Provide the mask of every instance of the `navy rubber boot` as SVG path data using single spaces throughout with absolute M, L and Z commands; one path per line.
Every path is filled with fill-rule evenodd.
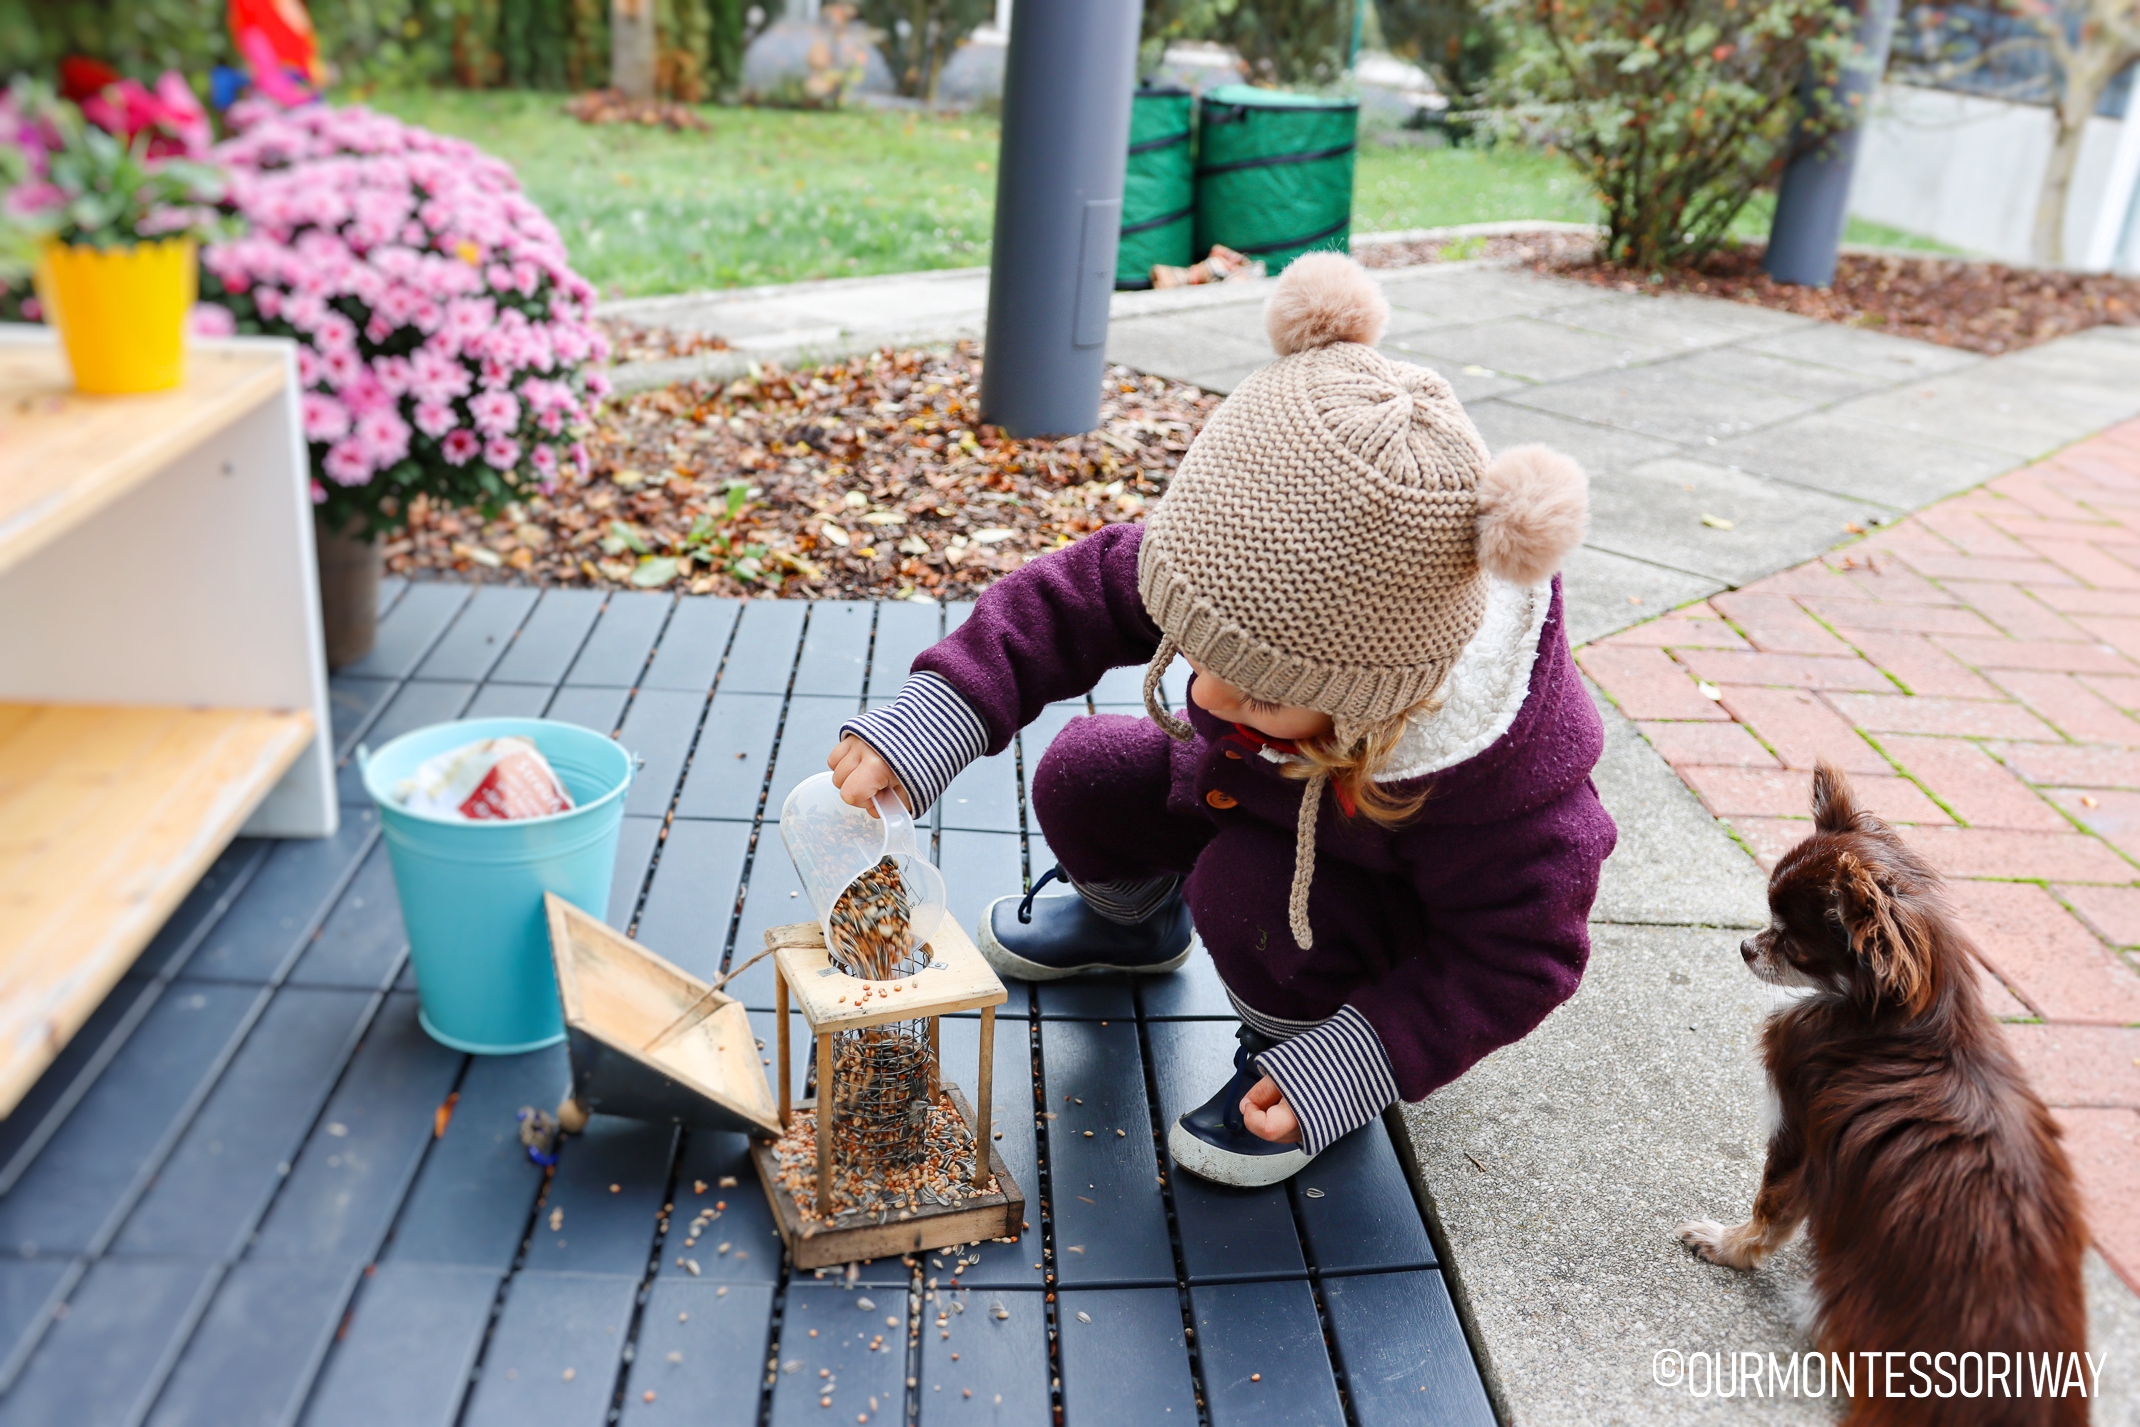
M 1264 1140 L 1247 1129 L 1240 1107 L 1244 1095 L 1263 1077 L 1252 1058 L 1276 1043 L 1245 1025 L 1236 1032 L 1241 1044 L 1235 1055 L 1235 1072 L 1225 1086 L 1203 1105 L 1180 1116 L 1169 1131 L 1168 1149 L 1178 1166 L 1212 1182 L 1238 1187 L 1261 1187 L 1282 1182 L 1306 1166 L 1312 1158 L 1298 1143 L 1284 1144 Z
M 1037 897 L 1038 889 L 1051 879 L 1066 880 L 1058 867 L 1041 876 L 1025 896 L 996 899 L 981 920 L 977 942 L 984 957 L 1000 976 L 1031 981 L 1056 980 L 1090 971 L 1159 973 L 1175 971 L 1185 963 L 1195 942 L 1190 914 L 1178 890 L 1158 909 L 1139 923 L 1127 926 L 1099 915 L 1078 895 Z

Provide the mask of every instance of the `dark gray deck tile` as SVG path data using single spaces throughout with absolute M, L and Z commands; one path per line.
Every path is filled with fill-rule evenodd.
M 750 1159 L 747 1138 L 739 1133 L 691 1130 L 686 1135 L 675 1183 L 672 1212 L 658 1271 L 658 1278 L 719 1283 L 773 1285 L 780 1280 L 782 1249 L 766 1194 Z M 694 1245 L 686 1242 L 690 1224 L 705 1210 L 716 1213 Z
M 196 1322 L 218 1278 L 218 1265 L 198 1260 L 102 1261 L 93 1266 L 69 1297 L 67 1315 L 49 1327 L 8 1395 L 0 1401 L 0 1423 L 8 1427 L 49 1427 L 136 1422 L 165 1377 L 188 1329 Z
M 35 1342 L 53 1321 L 51 1312 L 63 1302 L 86 1263 L 80 1259 L 48 1258 L 30 1260 L 12 1259 L 0 1260 L 0 1393 L 4 1393 L 35 1346 Z
M 513 636 L 536 604 L 541 591 L 520 586 L 486 585 L 480 587 L 416 669 L 414 678 L 444 681 L 482 681 L 511 645 Z
M 479 1378 L 462 1421 L 465 1427 L 601 1427 L 607 1420 L 638 1285 L 637 1277 L 524 1272 L 515 1277 L 484 1356 Z
M 678 818 L 748 820 L 755 818 L 779 728 L 782 700 L 777 694 L 734 693 L 725 688 L 716 693 L 707 712 L 676 809 Z
M 951 783 L 939 803 L 943 828 L 1018 834 L 1022 830 L 1016 765 L 1013 751 L 1009 750 L 970 763 Z
M 462 583 L 412 582 L 404 595 L 380 621 L 374 646 L 366 656 L 337 672 L 353 677 L 407 678 L 471 597 L 472 587 Z
M 1189 960 L 1174 973 L 1136 978 L 1144 1016 L 1152 1020 L 1175 1019 L 1212 1019 L 1235 1023 L 1237 1018 L 1209 954 L 1199 941 L 1192 949 Z
M 945 631 L 947 635 L 960 627 L 971 615 L 977 602 L 972 600 L 947 601 L 943 607 L 944 611 Z
M 262 991 L 255 986 L 223 984 L 178 985 L 166 990 L 110 1064 L 0 1202 L 0 1243 L 22 1254 L 82 1252 L 108 1235 L 113 1217 L 129 1203 L 191 1103 L 215 1071 Z
M 163 992 L 165 985 L 149 977 L 129 974 L 111 990 L 0 1125 L 0 1195 L 4 1195 L 61 1126 L 132 1035 Z
M 641 914 L 636 941 L 700 979 L 711 979 L 719 970 L 750 838 L 750 827 L 743 823 L 678 821 L 670 825 Z
M 280 840 L 227 912 L 215 924 L 179 972 L 182 979 L 220 979 L 266 982 L 280 973 L 304 947 L 370 849 L 380 828 L 375 808 L 344 806 L 339 830 L 330 838 Z
M 1143 686 L 1146 665 L 1117 667 L 1106 672 L 1090 692 L 1091 701 L 1106 711 L 1108 706 L 1138 710 L 1143 710 Z M 1185 662 L 1177 657 L 1162 677 L 1161 687 L 1167 709 L 1178 710 L 1184 704 L 1189 671 Z
M 599 1114 L 591 1116 L 584 1132 L 566 1141 L 525 1255 L 524 1272 L 560 1274 L 644 1274 L 667 1187 L 676 1131 L 672 1125 L 643 1124 Z
M 1190 1290 L 1205 1394 L 1213 1427 L 1293 1427 L 1342 1427 L 1345 1421 L 1311 1289 L 1304 1279 L 1261 1283 L 1192 1285 Z
M 560 682 L 577 656 L 605 601 L 601 591 L 552 588 L 544 590 L 537 606 L 522 625 L 509 650 L 490 673 L 492 681 L 553 686 Z
M 707 705 L 704 695 L 662 690 L 641 690 L 633 699 L 617 740 L 642 761 L 627 797 L 627 812 L 659 818 L 666 815 L 677 793 L 686 758 Z
M 893 698 L 905 682 L 914 658 L 939 640 L 943 609 L 933 602 L 887 601 L 879 606 L 866 696 L 873 702 Z
M 776 827 L 769 825 L 761 829 L 750 882 L 730 959 L 731 966 L 739 966 L 765 948 L 764 933 L 770 927 L 815 920 L 815 915 Z M 770 1011 L 774 1003 L 773 969 L 770 957 L 738 975 L 723 988 L 751 1009 Z
M 418 1025 L 416 998 L 405 993 L 391 996 L 376 1016 L 308 1138 L 249 1251 L 252 1258 L 351 1258 L 366 1262 L 374 1256 L 433 1137 L 436 1112 L 453 1090 L 467 1057 L 432 1040 Z
M 244 1261 L 228 1271 L 148 1416 L 149 1427 L 273 1427 L 291 1420 L 301 1405 L 341 1322 L 348 1299 L 364 1267 L 361 1258 L 270 1262 Z
M 547 719 L 575 724 L 606 736 L 612 736 L 623 716 L 630 691 L 626 689 L 582 686 L 560 688 L 554 696 L 544 714 Z
M 653 1285 L 646 1301 L 625 1388 L 621 1423 L 657 1427 L 678 1422 L 683 1415 L 720 1423 L 754 1423 L 765 1371 L 773 1288 L 772 1284 L 718 1284 L 686 1279 L 665 1279 Z
M 823 696 L 847 699 L 853 713 L 863 693 L 875 606 L 868 601 L 812 601 L 809 628 L 804 636 L 792 690 L 796 696 Z
M 1026 1200 L 1025 1228 L 1016 1244 L 983 1243 L 977 1252 L 980 1259 L 959 1276 L 960 1285 L 976 1288 L 1030 1288 L 1043 1286 L 1044 1276 L 1029 1031 L 1024 1021 L 998 1020 L 993 1061 L 992 1130 L 1001 1137 L 990 1141 Z M 946 1018 L 940 1025 L 941 1074 L 975 1104 L 977 1084 L 978 1019 Z M 946 1256 L 940 1252 L 925 1256 L 925 1275 L 936 1275 L 940 1287 L 948 1286 L 959 1252 Z
M 410 583 L 406 578 L 397 576 L 383 576 L 379 583 L 376 611 L 382 618 L 405 593 Z
M 1018 835 L 945 829 L 937 848 L 937 862 L 946 882 L 948 913 L 969 936 L 978 939 L 978 927 L 989 906 L 998 898 L 1023 894 L 1023 848 Z M 1013 1001 L 1023 1002 L 1022 987 L 1013 992 Z M 1022 1014 L 1025 1006 L 1015 1008 Z
M 483 1270 L 390 1262 L 379 1265 L 360 1285 L 347 1331 L 333 1346 L 302 1421 L 312 1427 L 451 1427 L 464 1398 L 467 1378 L 487 1330 L 500 1274 Z
M 674 604 L 674 596 L 651 591 L 625 590 L 613 592 L 563 682 L 569 686 L 636 687 Z
M 550 701 L 552 690 L 546 685 L 488 683 L 481 686 L 461 716 L 469 719 L 488 718 L 541 718 Z
M 401 684 L 360 740 L 360 748 L 376 752 L 401 734 L 458 718 L 475 693 L 476 685 L 471 682 L 412 681 Z M 371 799 L 364 786 L 358 758 L 354 752 L 339 765 L 337 779 L 338 797 L 343 804 L 370 806 Z
M 1132 977 L 1114 973 L 1088 973 L 1064 979 L 1037 983 L 1040 1012 L 1044 1019 L 1102 1021 L 1118 1024 L 1135 1019 Z M 1052 884 L 1041 895 L 1048 895 L 1054 889 Z
M 113 1252 L 136 1256 L 196 1255 L 214 1259 L 237 1254 L 280 1185 L 298 1148 L 371 1013 L 376 998 L 363 992 L 318 988 L 284 988 L 275 995 L 114 1242 Z
M 334 986 L 369 990 L 384 989 L 398 968 L 408 944 L 384 839 L 375 843 L 311 942 L 306 946 L 288 977 L 290 985 Z
M 859 706 L 849 699 L 798 696 L 789 702 L 781 735 L 780 745 L 764 808 L 764 821 L 769 825 L 778 821 L 784 800 L 797 784 L 810 777 L 827 771 L 827 757 L 839 740 L 841 723 L 858 715 Z
M 797 1099 L 803 1098 L 811 1057 L 814 1053 L 808 1029 L 796 1010 L 789 1011 L 791 1036 L 790 1058 L 793 1093 Z M 777 1077 L 773 1063 L 777 1042 L 773 1012 L 769 1010 L 750 1010 L 748 1014 L 754 1037 L 759 1041 L 760 1059 L 770 1087 L 777 1099 Z
M 703 693 L 712 689 L 743 602 L 718 596 L 679 596 L 677 606 L 663 634 L 653 660 L 641 682 L 642 687 Z
M 721 692 L 787 693 L 808 603 L 794 600 L 752 600 L 744 604 L 720 681 Z
M 1289 1183 L 1306 1236 L 1310 1262 L 1323 1274 L 1437 1266 L 1437 1260 L 1409 1182 L 1394 1150 L 1386 1124 L 1379 1118 L 1333 1144 Z
M 904 1408 L 907 1353 L 905 1290 L 853 1290 L 804 1278 L 791 1283 L 786 1293 L 779 1356 L 783 1367 L 773 1390 L 770 1419 L 774 1427 L 800 1427 L 862 1418 L 897 1421 Z M 783 1370 L 788 1360 L 802 1364 L 793 1372 Z M 829 1411 L 819 1404 L 828 1395 L 833 1403 Z
M 207 934 L 215 921 L 225 914 L 277 844 L 275 839 L 241 838 L 231 842 L 166 921 L 131 969 L 134 975 L 153 976 L 182 964 Z
M 1080 1427 L 1149 1427 L 1153 1424 L 1191 1424 L 1198 1418 L 1178 1290 L 1167 1287 L 1066 1291 L 1059 1294 L 1058 1312 L 1065 1420 Z
M 1174 1284 L 1175 1266 L 1164 1213 L 1136 1024 L 1133 1020 L 1112 1022 L 1067 1021 L 1044 1024 L 1042 1035 L 1046 1108 L 1057 1117 L 1047 1122 L 1058 1282 L 1066 1286 Z
M 1433 1270 L 1325 1278 L 1321 1285 L 1355 1420 L 1363 1427 L 1397 1427 L 1401 1424 L 1432 1424 L 1436 1427 L 1491 1427 L 1495 1418 L 1441 1272 Z
M 461 1082 L 445 1135 L 431 1147 L 408 1194 L 382 1258 L 391 1263 L 465 1266 L 502 1274 L 512 1265 L 527 1227 L 530 1209 L 543 1181 L 543 1171 L 528 1159 L 518 1139 L 516 1113 L 521 1106 L 554 1109 L 571 1078 L 563 1045 L 515 1056 L 474 1056 Z
M 626 929 L 644 886 L 645 878 L 661 833 L 662 819 L 655 817 L 627 817 L 622 820 L 617 855 L 613 873 L 610 902 L 605 919 L 612 927 Z
M 1305 1275 L 1306 1266 L 1285 1185 L 1243 1189 L 1214 1184 L 1182 1169 L 1167 1157 L 1184 1263 L 1192 1282 Z M 1237 1045 L 1230 1024 L 1212 1021 L 1172 1021 L 1147 1024 L 1163 1132 L 1182 1114 L 1202 1104 L 1230 1078 Z
M 338 673 L 330 677 L 328 695 L 331 738 L 336 757 L 340 759 L 350 754 L 357 739 L 397 686 L 398 681 L 385 678 L 367 678 Z
M 925 1301 L 921 1328 L 920 1423 L 925 1427 L 1005 1427 L 1009 1424 L 1044 1423 L 1050 1419 L 1050 1372 L 1044 1299 L 1039 1291 L 971 1289 L 956 1294 L 940 1288 L 933 1303 Z M 963 1303 L 965 1312 L 952 1311 L 953 1303 Z M 1006 1316 L 999 1318 L 993 1310 L 1000 1305 Z M 948 1315 L 939 1328 L 938 1312 Z

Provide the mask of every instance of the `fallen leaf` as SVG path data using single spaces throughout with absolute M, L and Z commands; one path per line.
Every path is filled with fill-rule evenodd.
M 842 527 L 829 521 L 821 525 L 820 536 L 833 545 L 844 549 L 850 546 L 852 540 Z
M 678 573 L 679 562 L 676 558 L 651 556 L 641 561 L 630 577 L 630 583 L 635 587 L 648 589 L 661 587 L 675 579 Z
M 974 531 L 970 538 L 972 544 L 987 546 L 999 543 L 1015 536 L 1017 532 L 1013 529 L 996 527 Z
M 1729 530 L 1734 528 L 1735 521 L 1706 513 L 1700 516 L 1700 522 L 1703 526 L 1720 530 Z
M 1706 681 L 1698 681 L 1697 690 L 1703 697 L 1713 701 L 1721 701 L 1721 690 L 1715 685 Z
M 462 542 L 456 542 L 450 548 L 452 554 L 488 568 L 499 568 L 503 563 L 503 558 L 494 551 Z

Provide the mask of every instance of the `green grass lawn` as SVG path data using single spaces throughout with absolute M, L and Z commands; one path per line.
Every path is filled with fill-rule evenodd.
M 367 102 L 414 123 L 470 140 L 514 165 L 526 190 L 559 226 L 576 267 L 610 297 L 984 264 L 988 261 L 998 130 L 995 120 L 978 115 L 944 118 L 863 110 L 831 113 L 703 107 L 711 132 L 677 134 L 628 126 L 585 126 L 563 115 L 558 94 L 445 90 L 374 95 Z M 1597 204 L 1573 166 L 1561 156 L 1504 145 L 1489 149 L 1426 149 L 1365 143 L 1358 153 L 1353 231 L 1370 232 L 1509 219 L 1596 221 Z M 1846 237 L 1859 242 L 1931 247 L 1923 240 L 1853 221 Z M 1765 234 L 1769 210 L 1765 198 L 1741 216 L 1741 236 Z

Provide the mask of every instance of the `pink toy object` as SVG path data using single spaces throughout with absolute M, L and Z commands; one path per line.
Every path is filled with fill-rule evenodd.
M 357 519 L 376 532 L 397 524 L 409 497 L 421 493 L 450 505 L 498 508 L 582 467 L 584 453 L 575 442 L 608 382 L 593 366 L 607 359 L 607 344 L 588 319 L 595 290 L 570 268 L 557 230 L 523 193 L 509 166 L 473 147 L 359 107 L 280 110 L 263 100 L 244 100 L 228 112 L 239 133 L 212 154 L 228 174 L 229 202 L 248 223 L 247 235 L 203 252 L 203 301 L 227 309 L 237 332 L 293 336 L 298 342 L 306 430 L 325 513 L 338 529 Z

